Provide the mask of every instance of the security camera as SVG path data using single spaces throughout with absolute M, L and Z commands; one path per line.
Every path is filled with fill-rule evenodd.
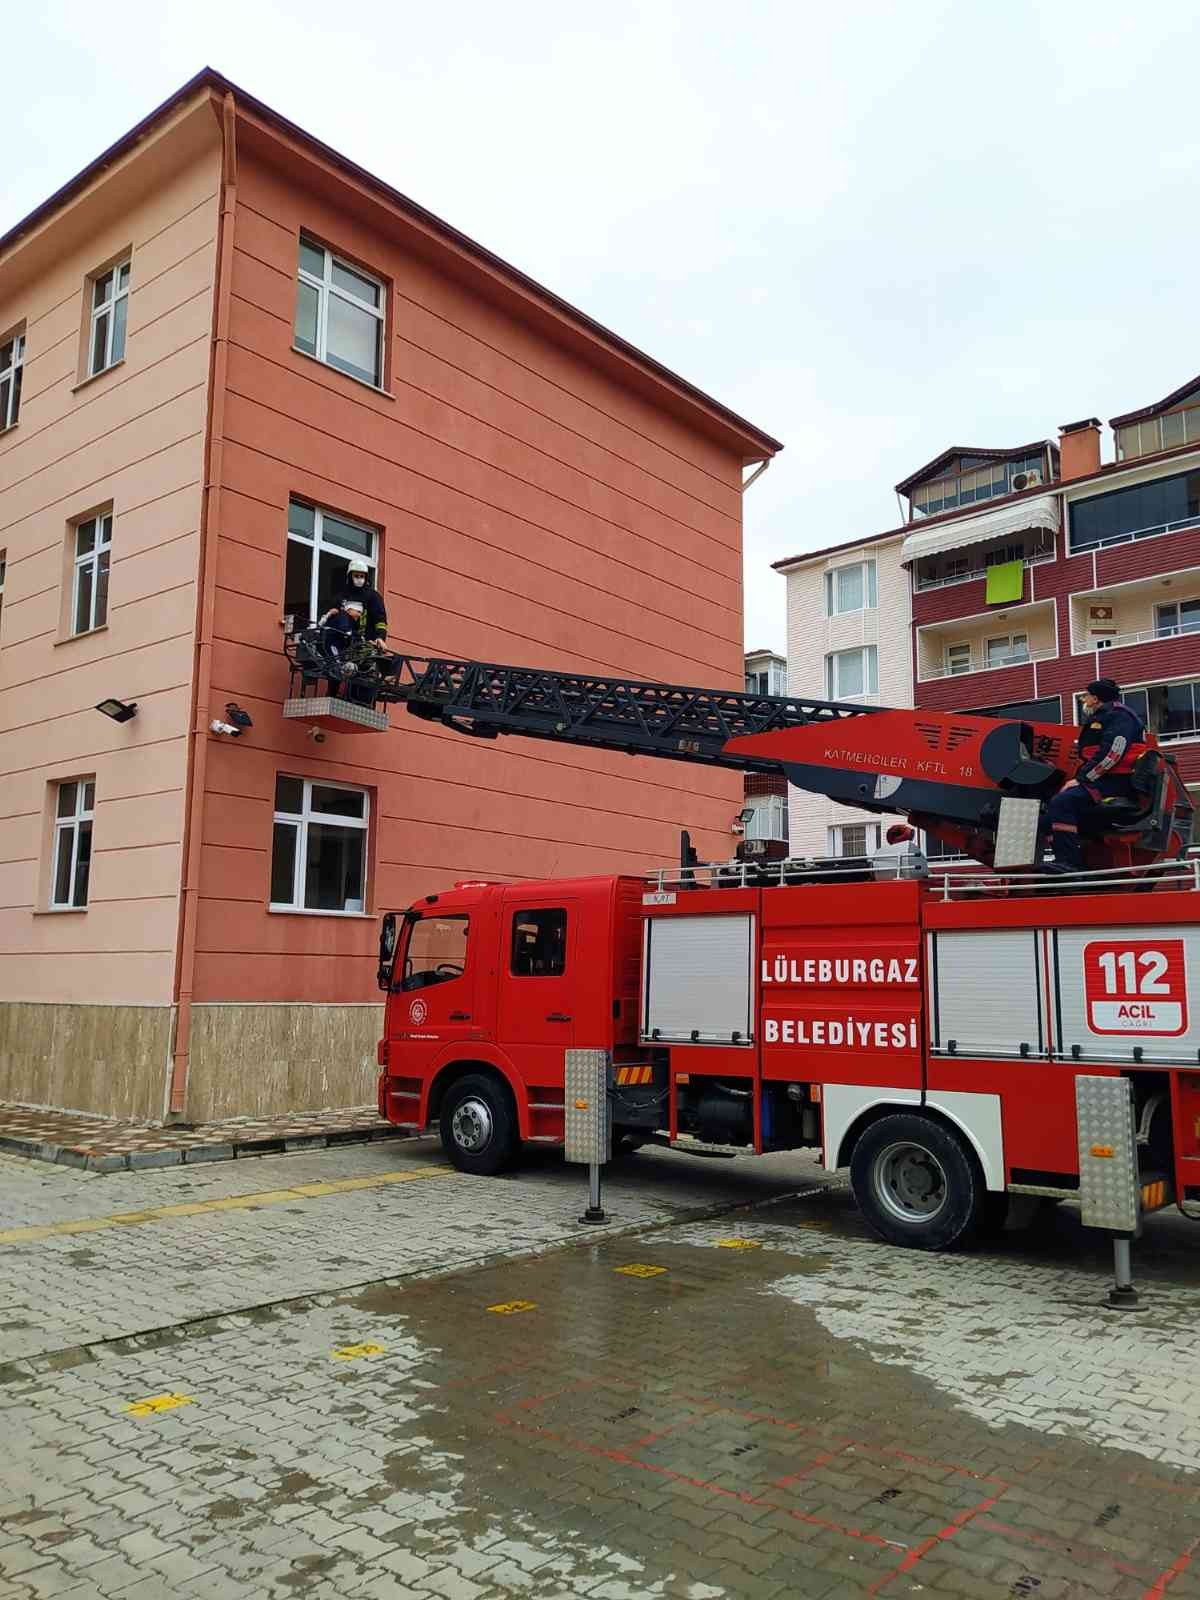
M 242 728 L 231 723 L 215 719 L 210 724 L 210 731 L 215 735 L 225 735 L 236 738 L 242 734 Z

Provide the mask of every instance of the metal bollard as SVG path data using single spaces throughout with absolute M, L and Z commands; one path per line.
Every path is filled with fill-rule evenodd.
M 611 1106 L 609 1096 L 612 1057 L 603 1049 L 580 1048 L 565 1051 L 564 1090 L 565 1131 L 564 1152 L 566 1161 L 588 1164 L 589 1171 L 589 1189 L 588 1206 L 578 1221 L 590 1224 L 603 1223 L 609 1220 L 601 1205 L 601 1166 L 611 1158 Z
M 1139 1294 L 1132 1282 L 1131 1243 L 1129 1235 L 1113 1234 L 1114 1265 L 1114 1284 L 1107 1295 L 1107 1303 L 1111 1308 L 1128 1310 L 1137 1309 L 1140 1303 Z

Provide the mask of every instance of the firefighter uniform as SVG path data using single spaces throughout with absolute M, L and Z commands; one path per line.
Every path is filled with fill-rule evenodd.
M 1147 748 L 1144 727 L 1139 717 L 1118 699 L 1119 691 L 1110 680 L 1099 680 L 1089 687 L 1089 693 L 1101 692 L 1099 702 L 1087 716 L 1078 737 L 1075 754 L 1079 762 L 1073 787 L 1061 789 L 1048 803 L 1047 816 L 1055 864 L 1061 870 L 1078 871 L 1083 865 L 1080 829 L 1086 822 L 1095 821 L 1107 799 L 1136 799 L 1131 777 L 1134 763 Z

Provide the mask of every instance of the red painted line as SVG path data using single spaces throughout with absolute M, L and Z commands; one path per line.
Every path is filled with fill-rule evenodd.
M 875 1595 L 896 1577 L 913 1569 L 921 1559 L 940 1543 L 950 1540 L 964 1527 L 998 1501 L 1007 1490 L 1002 1488 L 999 1493 L 962 1512 L 944 1528 L 928 1538 L 909 1552 L 898 1566 L 882 1577 L 866 1591 L 868 1595 Z
M 1151 1587 L 1145 1591 L 1142 1600 L 1159 1600 L 1173 1582 L 1191 1563 L 1193 1554 L 1200 1545 L 1200 1537 L 1193 1540 L 1184 1552 L 1167 1568 L 1159 1576 Z
M 772 1481 L 771 1487 L 779 1489 L 785 1488 L 823 1466 L 828 1464 L 844 1453 L 852 1443 L 848 1441 L 816 1458 L 806 1466 L 797 1472 Z
M 1080 1562 L 1086 1557 L 1092 1557 L 1097 1564 L 1105 1565 L 1125 1575 L 1144 1582 L 1147 1575 L 1144 1571 L 1085 1542 L 1073 1540 L 1069 1543 L 1033 1531 L 1021 1529 L 989 1517 L 980 1522 L 981 1530 L 999 1533 L 1006 1537 L 1045 1549 L 1069 1555 Z

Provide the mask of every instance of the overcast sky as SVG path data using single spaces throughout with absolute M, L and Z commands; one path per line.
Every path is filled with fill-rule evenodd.
M 7 153 L 0 176 L 0 229 L 16 221 L 206 63 L 508 259 L 780 439 L 787 449 L 746 497 L 747 644 L 784 647 L 783 583 L 770 561 L 896 524 L 895 482 L 951 443 L 1004 447 L 1054 433 L 1060 422 L 1114 414 L 1156 400 L 1200 369 L 1196 324 L 1200 159 L 1196 0 L 1157 0 L 1143 9 L 1106 0 L 812 4 L 802 0 L 647 0 L 584 6 L 553 0 L 442 0 L 442 4 L 128 0 L 111 12 L 70 0 L 11 7 L 5 27 Z

